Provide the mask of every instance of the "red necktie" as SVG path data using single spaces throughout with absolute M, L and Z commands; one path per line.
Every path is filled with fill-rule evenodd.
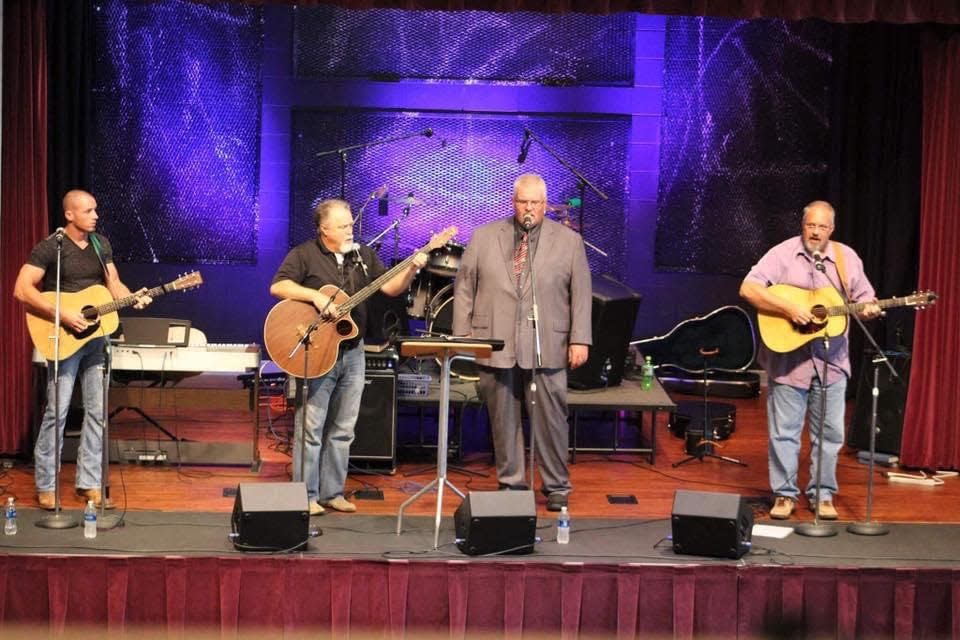
M 527 259 L 529 245 L 528 242 L 528 234 L 524 233 L 515 251 L 513 263 L 514 275 L 517 280 L 519 279 Z

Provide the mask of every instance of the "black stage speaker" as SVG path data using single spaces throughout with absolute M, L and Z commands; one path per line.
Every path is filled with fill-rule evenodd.
M 350 460 L 368 460 L 389 461 L 393 467 L 395 462 L 396 406 L 396 377 L 394 371 L 376 372 L 367 371 L 360 410 L 355 430 L 355 438 L 350 448 Z
M 642 295 L 608 276 L 594 276 L 592 283 L 593 294 L 592 309 L 592 342 L 587 361 L 580 367 L 568 372 L 568 387 L 575 389 L 591 389 L 619 385 L 622 380 L 626 357 Z
M 534 493 L 529 491 L 488 491 L 470 492 L 456 511 L 454 516 L 457 547 L 466 555 L 508 554 L 523 554 L 532 553 L 534 546 L 537 520 Z
M 910 354 L 903 352 L 886 352 L 887 358 L 902 380 L 895 379 L 884 364 L 880 363 L 878 380 L 877 429 L 875 447 L 876 452 L 900 455 L 901 440 L 911 360 Z M 857 389 L 855 413 L 848 437 L 848 445 L 863 451 L 869 451 L 869 442 L 872 408 L 872 392 L 874 367 L 871 354 L 864 358 Z
M 309 530 L 309 509 L 305 483 L 284 483 L 242 483 L 238 485 L 231 521 L 232 529 L 231 537 L 235 548 L 244 551 L 287 551 L 302 550 L 306 548 Z
M 737 494 L 716 493 L 676 490 L 672 514 L 672 540 L 674 552 L 680 554 L 733 558 L 738 559 L 750 550 L 753 521 L 752 508 Z

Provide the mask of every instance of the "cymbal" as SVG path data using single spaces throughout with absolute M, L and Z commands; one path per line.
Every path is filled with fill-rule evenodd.
M 565 212 L 574 209 L 572 205 L 564 203 L 548 203 L 546 207 L 546 211 L 551 212 Z
M 579 222 L 566 213 L 561 213 L 558 215 L 553 215 L 549 217 L 559 223 L 575 231 L 580 232 L 582 227 L 586 227 L 590 226 L 586 222 L 582 226 Z

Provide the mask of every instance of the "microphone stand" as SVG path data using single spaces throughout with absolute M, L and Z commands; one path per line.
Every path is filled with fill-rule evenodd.
M 61 447 L 62 437 L 60 397 L 60 381 L 59 377 L 60 361 L 61 304 L 62 297 L 61 284 L 61 273 L 63 232 L 59 230 L 56 236 L 57 246 L 54 327 L 54 358 L 53 362 L 54 388 L 54 424 L 55 444 L 54 459 L 55 463 L 54 476 L 55 485 L 54 492 L 55 504 L 54 513 L 48 514 L 37 520 L 36 526 L 51 529 L 65 529 L 79 526 L 78 519 L 61 512 L 61 494 L 59 481 L 61 462 Z
M 583 228 L 584 213 L 583 208 L 585 190 L 587 186 L 603 200 L 608 200 L 608 196 L 590 181 L 579 171 L 568 163 L 529 129 L 525 129 L 525 132 L 529 134 L 529 138 L 535 141 L 565 168 L 578 179 L 577 186 L 580 198 L 579 221 L 580 232 L 583 236 Z
M 303 375 L 301 386 L 301 430 L 299 439 L 300 453 L 300 462 L 298 472 L 299 478 L 294 477 L 294 482 L 305 482 L 305 452 L 307 421 L 308 379 L 308 359 L 312 333 L 318 329 L 318 321 L 314 321 L 304 330 L 303 334 L 288 356 L 291 360 L 302 345 L 304 352 Z
M 537 388 L 536 377 L 538 369 L 542 366 L 542 356 L 540 334 L 540 328 L 534 264 L 535 252 L 531 247 L 528 251 L 527 262 L 529 266 L 529 275 L 531 288 L 532 304 L 530 319 L 533 321 L 534 339 L 532 343 L 533 357 L 529 389 L 530 421 L 530 436 L 529 489 L 534 491 L 535 483 L 535 467 L 536 461 L 535 448 L 536 438 L 534 422 L 534 416 L 537 404 Z M 523 225 L 528 236 L 528 244 L 530 230 L 527 225 Z
M 109 393 L 112 363 L 112 344 L 109 336 L 104 336 L 104 352 L 105 362 L 104 367 L 103 390 L 102 440 L 101 481 L 100 489 L 101 495 L 100 513 L 97 518 L 97 529 L 102 530 L 109 530 L 122 525 L 122 516 L 115 514 L 105 514 L 108 499 L 109 485 L 108 477 L 109 471 L 109 447 L 110 443 L 109 436 Z
M 345 187 L 345 179 L 347 159 L 347 152 L 386 144 L 419 136 L 432 137 L 433 133 L 432 129 L 429 128 L 422 131 L 384 138 L 330 150 L 322 151 L 315 154 L 314 157 L 322 157 L 334 154 L 337 154 L 339 158 L 340 176 L 340 200 L 346 200 Z
M 876 427 L 879 390 L 878 384 L 880 363 L 884 363 L 892 376 L 902 384 L 902 379 L 893 367 L 884 351 L 880 349 L 873 336 L 866 329 L 861 319 L 856 314 L 852 314 L 861 330 L 873 347 L 876 354 L 872 359 L 873 369 L 873 381 L 871 407 L 867 495 L 866 517 L 864 521 L 850 524 L 847 528 L 848 532 L 858 535 L 876 536 L 889 534 L 889 528 L 880 523 L 872 521 L 873 486 L 877 425 Z
M 837 531 L 834 527 L 819 522 L 820 506 L 820 498 L 822 474 L 822 454 L 824 446 L 824 434 L 826 419 L 827 376 L 829 360 L 829 342 L 830 338 L 825 327 L 823 336 L 824 354 L 824 359 L 820 381 L 820 413 L 817 458 L 817 473 L 815 489 L 815 500 L 814 519 L 813 523 L 802 523 L 795 527 L 796 533 L 809 537 L 829 537 L 837 535 Z

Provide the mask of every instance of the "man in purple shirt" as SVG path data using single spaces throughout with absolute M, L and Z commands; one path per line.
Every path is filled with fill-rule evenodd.
M 824 519 L 836 519 L 838 515 L 832 497 L 839 490 L 836 475 L 837 458 L 844 439 L 845 394 L 850 368 L 847 333 L 830 338 L 827 345 L 818 337 L 791 351 L 779 354 L 762 344 L 758 359 L 768 374 L 768 456 L 770 485 L 776 499 L 769 515 L 777 520 L 791 517 L 799 496 L 798 473 L 801 435 L 805 418 L 809 413 L 811 448 L 811 468 L 806 490 L 813 511 L 817 474 L 818 449 L 823 442 L 819 516 Z M 784 241 L 770 249 L 748 273 L 740 287 L 740 295 L 762 313 L 784 317 L 798 327 L 814 321 L 812 306 L 781 297 L 768 290 L 771 285 L 783 284 L 811 291 L 827 287 L 836 289 L 850 303 L 876 300 L 874 289 L 864 273 L 862 261 L 851 248 L 830 239 L 834 226 L 834 208 L 826 201 L 814 201 L 804 208 L 801 234 Z M 863 319 L 872 319 L 880 314 L 880 307 L 868 303 L 859 315 Z M 820 434 L 822 396 L 826 395 L 822 440 Z M 821 380 L 825 360 L 827 364 L 826 383 Z

